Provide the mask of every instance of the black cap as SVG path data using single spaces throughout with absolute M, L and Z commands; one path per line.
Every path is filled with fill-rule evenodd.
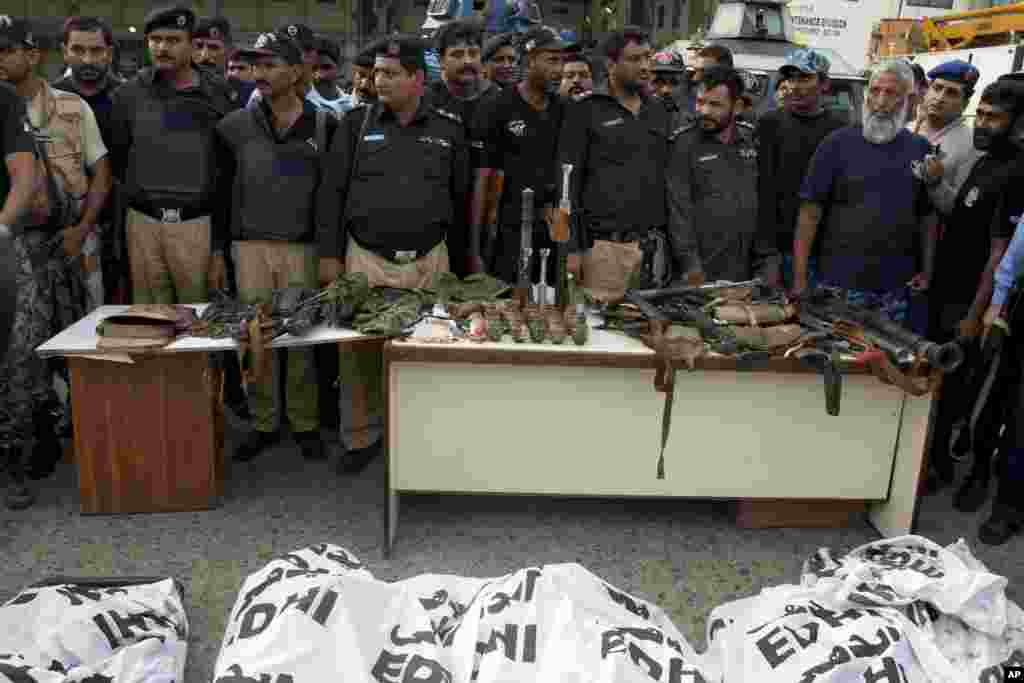
M 513 33 L 504 33 L 495 36 L 487 40 L 484 44 L 481 51 L 482 61 L 486 63 L 492 60 L 500 49 L 507 47 L 516 47 L 517 35 Z
M 376 44 L 375 57 L 393 58 L 398 59 L 403 66 L 427 71 L 425 53 L 428 46 L 421 38 L 406 36 L 394 36 L 383 40 Z
M 203 18 L 197 21 L 193 34 L 193 38 L 206 38 L 214 40 L 220 40 L 227 44 L 231 43 L 231 26 L 229 21 L 223 17 L 215 17 L 213 18 Z
M 265 33 L 258 35 L 252 46 L 239 49 L 234 55 L 243 59 L 250 59 L 260 57 L 279 57 L 290 65 L 303 64 L 302 53 L 298 44 L 287 36 L 275 33 Z
M 336 64 L 341 64 L 340 47 L 333 41 L 326 38 L 320 38 L 317 42 L 317 50 L 319 55 L 328 57 Z
M 196 15 L 189 7 L 175 4 L 156 8 L 146 15 L 144 22 L 144 35 L 159 29 L 171 29 L 184 30 L 193 33 L 196 25 Z
M 288 23 L 276 29 L 275 33 L 286 36 L 297 42 L 301 50 L 316 49 L 316 37 L 313 31 L 307 25 L 299 23 Z
M 0 15 L 0 47 L 21 46 L 33 48 L 38 47 L 35 41 L 30 26 L 26 20 L 12 17 L 8 15 Z
M 519 43 L 524 54 L 528 54 L 536 50 L 548 50 L 559 51 L 564 50 L 574 45 L 564 40 L 555 29 L 545 26 L 537 26 L 531 28 L 522 35 Z

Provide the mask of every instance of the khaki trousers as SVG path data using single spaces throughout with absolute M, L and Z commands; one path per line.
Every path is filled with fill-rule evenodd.
M 126 226 L 134 304 L 187 304 L 208 302 L 207 280 L 211 261 L 211 229 L 209 216 L 179 223 L 164 223 L 132 209 L 127 209 Z
M 342 347 L 339 359 L 340 406 L 341 439 L 348 450 L 368 448 L 378 442 L 383 435 L 385 409 L 382 371 L 382 351 L 384 340 L 373 340 Z M 421 259 L 407 264 L 395 264 L 360 246 L 349 237 L 344 268 L 347 273 L 366 273 L 371 287 L 383 286 L 407 289 L 423 288 L 429 285 L 436 274 L 451 271 L 447 246 L 443 241 Z
M 270 367 L 264 368 L 259 381 L 247 386 L 249 405 L 253 415 L 254 428 L 258 431 L 271 432 L 278 428 L 281 411 L 275 405 L 275 387 L 280 385 L 279 364 L 271 360 L 284 354 L 287 364 L 285 398 L 287 413 L 294 432 L 311 432 L 319 429 L 319 411 L 314 348 L 295 348 L 264 355 L 265 361 Z M 309 244 L 272 241 L 243 241 L 233 243 L 232 248 L 236 272 L 236 282 L 240 300 L 247 304 L 269 302 L 273 290 L 293 286 L 315 289 L 318 284 L 318 262 L 315 247 Z

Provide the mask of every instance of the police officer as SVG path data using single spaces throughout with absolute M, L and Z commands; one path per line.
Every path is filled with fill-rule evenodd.
M 441 80 L 429 84 L 426 96 L 429 102 L 440 111 L 451 115 L 463 124 L 465 140 L 472 140 L 471 125 L 478 107 L 487 98 L 500 92 L 499 87 L 481 77 L 482 70 L 481 57 L 483 29 L 480 23 L 473 19 L 461 19 L 446 24 L 438 30 L 435 40 L 441 68 Z M 467 273 L 469 245 L 465 243 L 463 234 L 455 234 L 449 241 L 452 269 L 460 277 Z M 475 169 L 479 164 L 479 141 L 474 141 L 469 153 L 469 162 Z
M 371 44 L 360 52 L 352 62 L 352 107 L 371 104 L 376 101 L 376 94 L 373 71 L 377 44 Z
M 231 26 L 229 20 L 224 17 L 198 19 L 192 41 L 193 47 L 193 62 L 199 69 L 208 69 L 217 75 L 225 78 L 236 92 L 238 103 L 248 102 L 256 87 L 249 81 L 238 77 L 229 73 L 229 57 L 233 49 Z
M 231 27 L 229 22 L 225 17 L 199 18 L 192 38 L 193 54 L 193 63 L 198 67 L 212 70 L 219 75 L 225 75 L 228 54 L 231 47 Z
M 473 129 L 474 138 L 484 142 L 479 168 L 476 172 L 476 185 L 470 234 L 471 271 L 480 272 L 486 268 L 507 282 L 516 282 L 520 254 L 521 208 L 520 198 L 523 188 L 532 188 L 537 193 L 534 206 L 551 208 L 556 205 L 554 160 L 565 107 L 558 94 L 561 77 L 563 52 L 568 46 L 552 28 L 537 27 L 525 32 L 521 41 L 526 70 L 526 79 L 484 102 L 477 111 Z M 490 175 L 504 174 L 504 193 L 499 199 L 499 226 L 494 263 L 483 264 L 480 258 L 481 234 L 485 191 Z M 533 239 L 534 248 L 552 247 L 546 223 L 539 219 Z M 555 269 L 548 266 L 549 284 L 554 285 Z
M 562 77 L 559 90 L 560 97 L 567 100 L 591 92 L 594 86 L 594 74 L 593 65 L 590 58 L 581 49 L 572 49 L 566 51 L 564 58 Z
M 337 83 L 340 71 L 339 67 L 342 62 L 339 48 L 335 42 L 325 38 L 317 39 L 317 60 L 313 74 L 313 87 L 309 93 L 309 100 L 322 110 L 332 112 L 339 118 L 349 111 L 353 106 L 350 96 L 341 91 Z
M 318 109 L 332 114 L 333 110 L 320 104 L 319 100 L 313 93 L 314 71 L 318 61 L 318 53 L 319 42 L 311 28 L 303 23 L 291 23 L 279 27 L 273 32 L 278 35 L 286 36 L 297 43 L 303 58 L 303 78 L 297 86 L 299 94 L 313 104 Z M 249 101 L 250 106 L 261 96 L 258 87 L 253 93 Z
M 232 186 L 230 216 L 232 248 L 239 297 L 247 303 L 268 302 L 273 290 L 290 286 L 316 288 L 318 273 L 314 223 L 315 191 L 321 175 L 321 159 L 338 124 L 333 116 L 317 110 L 299 97 L 295 86 L 302 77 L 302 57 L 297 45 L 287 37 L 270 33 L 260 35 L 252 47 L 243 51 L 243 56 L 252 60 L 255 77 L 262 96 L 258 104 L 229 114 L 216 129 L 230 153 L 231 162 L 224 171 Z M 286 403 L 294 436 L 306 459 L 323 458 L 316 392 L 309 389 L 317 384 L 313 349 L 293 349 L 288 351 Z M 247 462 L 279 439 L 271 373 L 268 367 L 261 381 L 248 387 L 249 403 L 254 419 L 254 430 L 237 451 L 234 459 Z
M 450 270 L 447 239 L 466 228 L 459 220 L 468 195 L 469 174 L 462 121 L 434 107 L 421 93 L 426 76 L 425 45 L 417 38 L 394 37 L 381 44 L 375 60 L 375 81 L 380 105 L 355 109 L 343 119 L 326 162 L 325 179 L 318 194 L 318 240 L 322 282 L 330 281 L 341 272 L 367 274 L 371 286 L 414 288 L 427 286 L 436 274 Z M 342 469 L 358 472 L 380 451 L 382 401 L 380 344 L 374 344 L 365 352 L 347 351 L 340 356 L 343 397 L 343 440 L 348 450 Z
M 254 80 L 252 73 L 252 65 L 246 60 L 238 56 L 238 51 L 236 49 L 230 53 L 227 64 L 227 77 L 230 82 L 242 82 L 251 84 Z
M 498 87 L 482 77 L 482 53 L 483 27 L 474 19 L 462 19 L 447 23 L 438 30 L 436 37 L 436 45 L 440 59 L 442 80 L 429 84 L 428 98 L 434 106 L 457 115 L 468 129 L 480 101 L 490 94 L 496 94 Z
M 622 292 L 633 273 L 641 268 L 650 284 L 667 283 L 669 276 L 669 257 L 664 229 L 666 224 L 665 169 L 668 154 L 669 116 L 661 102 L 645 94 L 651 78 L 651 45 L 646 33 L 636 28 L 610 34 L 601 51 L 608 63 L 608 84 L 570 104 L 559 142 L 559 163 L 573 165 L 570 193 L 578 226 L 573 232 L 569 269 L 582 272 L 582 283 L 592 290 L 610 298 Z
M 24 509 L 33 504 L 36 495 L 26 486 L 24 474 L 24 448 L 33 438 L 33 415 L 37 406 L 49 396 L 45 365 L 35 354 L 35 348 L 49 337 L 49 331 L 35 311 L 43 306 L 39 286 L 25 241 L 20 234 L 21 221 L 28 211 L 37 177 L 34 145 L 25 123 L 26 114 L 23 100 L 6 83 L 0 83 L 0 191 L 0 319 L 0 461 L 0 467 L 7 469 L 11 478 L 5 502 L 9 509 Z M 11 49 L 12 41 L 0 34 L 0 51 Z
M 226 240 L 225 214 L 215 210 L 220 172 L 226 152 L 217 143 L 214 131 L 220 120 L 235 107 L 234 92 L 221 77 L 192 65 L 192 34 L 196 21 L 192 10 L 181 5 L 155 9 L 146 18 L 144 30 L 154 63 L 115 93 L 111 145 L 115 170 L 123 182 L 127 208 L 126 222 L 134 302 L 139 303 L 188 303 L 208 301 L 209 287 L 223 288 L 225 279 L 224 244 Z
M 1000 79 L 985 88 L 978 105 L 973 129 L 974 147 L 978 151 L 946 220 L 942 237 L 936 248 L 935 276 L 930 292 L 929 304 L 935 313 L 933 335 L 938 342 L 959 339 L 967 359 L 956 372 L 944 375 L 935 417 L 933 435 L 928 459 L 931 470 L 928 489 L 932 491 L 953 481 L 955 473 L 950 451 L 950 443 L 954 425 L 961 417 L 970 419 L 978 385 L 970 381 L 971 374 L 982 374 L 980 341 L 983 315 L 992 297 L 994 274 L 1020 218 L 1024 204 L 1019 191 L 1022 174 L 1021 151 L 1011 134 L 1014 121 L 1024 113 L 1024 84 Z M 990 463 L 999 428 L 985 428 L 986 420 L 979 417 L 974 434 L 975 461 L 969 476 L 954 498 L 954 506 L 964 511 L 976 512 L 986 501 L 991 470 Z M 1013 402 L 1011 396 L 998 403 Z
M 516 33 L 503 33 L 489 39 L 485 42 L 481 53 L 485 78 L 503 89 L 518 83 L 518 54 L 516 46 Z
M 697 119 L 685 125 L 673 134 L 673 147 L 667 175 L 669 203 L 669 231 L 674 252 L 687 284 L 696 285 L 718 280 L 740 281 L 750 279 L 753 273 L 778 266 L 773 233 L 759 234 L 757 217 L 758 150 L 753 125 L 737 120 L 736 109 L 744 88 L 743 80 L 735 70 L 723 68 L 706 69 L 697 92 Z
M 683 124 L 684 119 L 688 118 L 680 104 L 683 83 L 686 71 L 686 66 L 681 54 L 671 48 L 655 53 L 652 66 L 654 95 L 662 102 L 672 117 L 673 130 Z

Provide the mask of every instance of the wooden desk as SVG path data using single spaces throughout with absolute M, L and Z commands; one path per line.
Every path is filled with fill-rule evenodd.
M 487 493 L 627 497 L 685 497 L 740 499 L 738 522 L 752 526 L 817 525 L 815 518 L 834 519 L 836 510 L 867 509 L 870 522 L 885 536 L 908 534 L 912 528 L 931 399 L 909 397 L 854 366 L 844 378 L 840 416 L 826 415 L 822 377 L 796 360 L 778 359 L 747 371 L 726 357 L 702 357 L 695 372 L 678 372 L 671 435 L 665 455 L 665 479 L 656 479 L 664 396 L 653 389 L 654 354 L 639 341 L 617 333 L 594 330 L 588 346 L 466 342 L 443 344 L 391 341 L 385 349 L 388 401 L 388 495 L 386 552 L 390 553 L 397 529 L 400 494 L 407 492 Z M 795 519 L 793 505 L 780 501 L 800 501 Z
M 183 337 L 156 353 L 142 356 L 96 352 L 97 326 L 102 319 L 123 312 L 128 306 L 104 306 L 39 347 L 36 352 L 45 357 L 66 356 L 71 374 L 71 397 L 74 421 L 74 445 L 82 513 L 127 513 L 201 510 L 216 507 L 223 493 L 223 413 L 220 397 L 221 374 L 212 369 L 208 354 L 238 349 L 233 340 Z M 324 344 L 342 344 L 368 338 L 353 331 L 319 326 L 303 337 L 284 336 L 272 344 L 273 349 Z M 199 313 L 206 305 L 197 305 Z

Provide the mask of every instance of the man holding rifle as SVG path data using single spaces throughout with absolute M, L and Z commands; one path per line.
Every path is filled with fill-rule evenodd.
M 527 67 L 525 79 L 482 104 L 473 125 L 473 137 L 483 143 L 481 167 L 477 170 L 470 233 L 470 271 L 475 272 L 487 271 L 507 282 L 515 282 L 520 254 L 520 199 L 523 189 L 529 187 L 537 193 L 536 206 L 553 207 L 555 189 L 554 158 L 565 105 L 557 96 L 561 78 L 563 51 L 567 46 L 554 30 L 539 26 L 525 34 L 521 44 Z M 551 248 L 547 225 L 538 220 L 533 239 L 534 248 Z M 552 287 L 555 269 L 550 263 L 547 271 Z M 482 234 L 485 223 L 488 234 L 485 249 Z

